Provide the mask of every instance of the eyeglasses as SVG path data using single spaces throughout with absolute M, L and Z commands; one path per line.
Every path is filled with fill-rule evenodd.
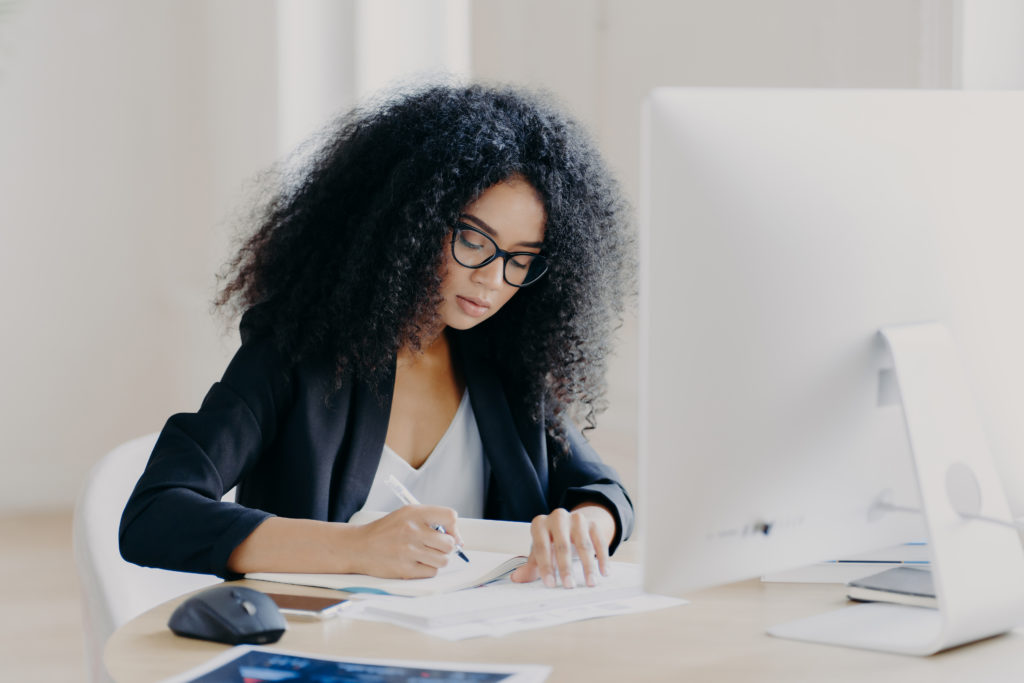
M 462 266 L 473 269 L 483 268 L 499 256 L 503 259 L 503 280 L 513 287 L 524 287 L 534 283 L 546 273 L 548 265 L 544 256 L 531 252 L 510 252 L 500 249 L 490 236 L 472 226 L 459 222 L 453 231 L 451 245 L 453 258 Z

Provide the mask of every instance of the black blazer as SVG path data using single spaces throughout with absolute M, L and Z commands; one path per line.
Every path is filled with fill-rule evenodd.
M 268 337 L 251 337 L 243 317 L 241 345 L 220 382 L 213 384 L 198 412 L 173 415 L 166 424 L 122 515 L 119 538 L 123 558 L 147 566 L 233 577 L 225 566 L 232 551 L 263 521 L 272 515 L 342 522 L 363 506 L 376 472 L 386 436 L 394 383 L 393 373 L 377 390 L 355 377 L 328 395 L 326 388 L 332 374 L 327 362 L 305 361 L 289 367 Z M 504 381 L 474 344 L 471 332 L 453 333 L 453 341 L 465 378 L 491 472 L 485 503 L 485 518 L 524 521 L 557 508 L 592 501 L 605 505 L 617 520 L 612 550 L 633 531 L 633 506 L 615 471 L 604 464 L 575 427 L 566 422 L 570 453 L 558 457 L 542 423 L 530 420 L 509 381 Z M 237 503 L 221 502 L 221 497 L 237 483 Z

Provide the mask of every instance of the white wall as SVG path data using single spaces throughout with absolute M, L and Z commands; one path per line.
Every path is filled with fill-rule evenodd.
M 967 89 L 1024 89 L 1024 3 L 1019 0 L 958 0 L 953 17 L 954 34 L 956 38 L 954 61 L 958 86 Z
M 411 64 L 420 72 L 468 70 L 468 0 L 20 0 L 10 15 L 0 16 L 0 202 L 0 364 L 0 512 L 71 505 L 90 466 L 117 443 L 160 428 L 171 413 L 195 409 L 237 346 L 237 334 L 211 315 L 217 272 L 231 253 L 231 241 L 253 199 L 255 175 L 283 158 L 335 115 L 355 104 L 357 89 L 370 90 L 407 77 Z
M 69 506 L 92 462 L 120 441 L 157 429 L 172 412 L 196 406 L 236 343 L 209 314 L 215 271 L 225 258 L 229 216 L 248 176 L 275 158 L 276 109 L 273 4 L 236 0 L 208 3 L 197 0 L 38 0 L 20 3 L 5 27 L 7 40 L 0 82 L 0 307 L 2 314 L 0 406 L 0 510 Z
M 351 106 L 355 100 L 356 84 L 356 58 L 352 48 L 356 29 L 356 3 L 333 0 L 276 0 L 276 45 L 266 47 L 277 50 L 278 120 L 278 151 L 285 157 L 323 125 L 326 116 Z
M 396 85 L 451 76 L 468 77 L 470 66 L 469 18 L 470 14 L 470 0 L 357 0 L 355 5 L 354 46 L 356 58 L 356 93 L 359 100 L 372 97 L 382 89 Z

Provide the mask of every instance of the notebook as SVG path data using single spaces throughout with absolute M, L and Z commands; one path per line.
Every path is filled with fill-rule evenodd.
M 419 579 L 387 579 L 358 574 L 332 574 L 276 573 L 259 572 L 246 574 L 246 578 L 250 579 L 326 588 L 354 592 L 384 593 L 394 595 L 415 597 L 441 594 L 478 586 L 506 576 L 527 561 L 527 556 L 479 550 L 465 549 L 470 562 L 466 563 L 453 556 L 447 566 L 439 570 L 434 577 Z

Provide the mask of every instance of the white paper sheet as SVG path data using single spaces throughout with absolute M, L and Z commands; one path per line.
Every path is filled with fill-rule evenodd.
M 478 588 L 444 595 L 415 598 L 369 597 L 348 613 L 351 618 L 388 622 L 450 640 L 484 636 L 499 636 L 508 633 L 587 619 L 659 609 L 687 603 L 682 599 L 645 594 L 642 589 L 642 574 L 639 564 L 611 562 L 609 577 L 601 577 L 596 587 L 585 586 L 580 565 L 575 566 L 577 589 L 548 588 L 539 581 L 527 584 L 516 584 L 506 579 Z

